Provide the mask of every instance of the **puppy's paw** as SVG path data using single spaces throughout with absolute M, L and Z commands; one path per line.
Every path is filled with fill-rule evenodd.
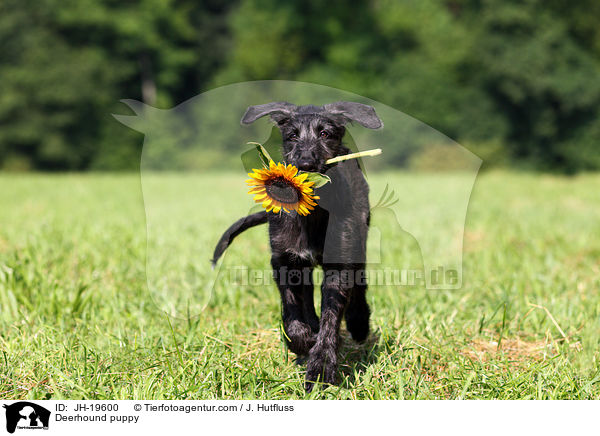
M 337 383 L 337 355 L 334 351 L 318 349 L 311 349 L 307 363 L 306 378 L 305 388 L 307 392 L 311 392 L 316 382 L 319 381 L 326 385 L 333 385 Z

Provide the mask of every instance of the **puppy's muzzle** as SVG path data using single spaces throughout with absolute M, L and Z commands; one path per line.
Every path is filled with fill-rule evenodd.
M 312 172 L 314 171 L 318 171 L 319 167 L 319 166 L 315 161 L 307 160 L 300 160 L 302 161 L 298 161 L 297 165 L 296 165 L 299 170 Z

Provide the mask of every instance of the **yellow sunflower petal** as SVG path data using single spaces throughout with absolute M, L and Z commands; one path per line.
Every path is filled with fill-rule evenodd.
M 289 178 L 293 178 L 297 175 L 298 171 L 298 170 L 295 166 L 291 165 L 288 165 L 287 170 L 287 174 Z
M 308 173 L 303 173 L 301 174 L 296 176 L 294 181 L 297 183 L 302 183 L 307 179 L 308 175 Z M 310 181 L 309 183 L 311 183 Z
M 266 198 L 268 198 L 268 194 L 267 193 L 263 193 L 261 194 L 257 194 L 254 196 L 254 200 L 258 203 L 258 202 L 262 202 L 265 201 Z
M 270 176 L 269 175 L 255 174 L 249 174 L 251 178 L 250 180 L 259 182 L 263 182 L 267 180 L 269 180 Z

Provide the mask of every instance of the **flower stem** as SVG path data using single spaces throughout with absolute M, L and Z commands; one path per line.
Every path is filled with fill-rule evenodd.
M 371 156 L 381 155 L 382 151 L 379 147 L 378 149 L 367 150 L 365 151 L 339 156 L 329 159 L 326 162 L 327 165 L 334 163 L 347 160 L 354 159 L 362 157 Z

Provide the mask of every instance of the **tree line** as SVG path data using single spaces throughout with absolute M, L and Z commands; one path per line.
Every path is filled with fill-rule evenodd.
M 142 136 L 115 121 L 110 114 L 123 112 L 120 98 L 133 98 L 161 108 L 169 108 L 213 87 L 243 81 L 269 79 L 301 80 L 344 89 L 390 105 L 426 123 L 475 152 L 488 164 L 566 172 L 600 169 L 600 25 L 600 1 L 582 0 L 576 3 L 565 0 L 257 0 L 220 1 L 216 0 L 1 0 L 0 5 L 0 168 L 51 170 L 113 170 L 138 168 Z

